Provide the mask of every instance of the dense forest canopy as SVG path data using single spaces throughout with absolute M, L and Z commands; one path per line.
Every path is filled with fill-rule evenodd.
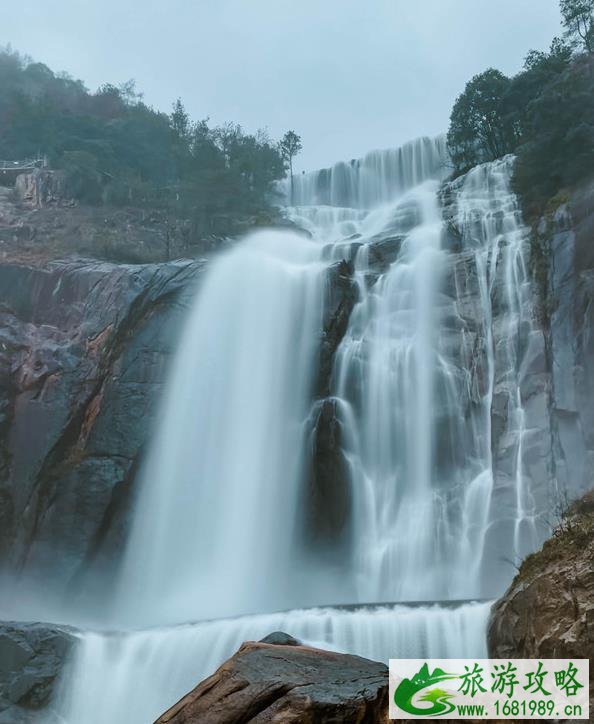
M 210 126 L 208 119 L 192 122 L 180 100 L 175 103 L 170 115 L 157 111 L 145 104 L 132 81 L 119 86 L 105 84 L 95 92 L 89 92 L 82 82 L 62 73 L 55 73 L 44 64 L 35 62 L 7 48 L 0 50 L 0 158 L 9 160 L 46 155 L 52 167 L 67 171 L 69 188 L 73 196 L 91 203 L 150 205 L 193 220 L 196 233 L 225 232 L 234 218 L 270 212 L 275 182 L 286 175 L 287 160 L 278 143 L 272 141 L 266 132 L 247 133 L 237 124 Z
M 522 198 L 526 212 L 537 214 L 551 196 L 594 174 L 594 0 L 562 0 L 560 6 L 565 33 L 564 39 L 555 38 L 548 52 L 530 51 L 521 72 L 510 78 L 492 68 L 472 78 L 454 104 L 447 139 L 455 174 L 463 173 L 478 163 L 495 159 L 509 153 L 517 154 L 513 186 Z

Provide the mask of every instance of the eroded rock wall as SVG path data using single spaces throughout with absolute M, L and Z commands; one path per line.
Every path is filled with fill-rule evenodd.
M 570 498 L 589 489 L 594 482 L 594 183 L 582 187 L 575 191 L 557 208 L 541 220 L 535 235 L 545 272 L 543 301 L 546 315 L 548 364 L 551 380 L 551 404 L 550 411 L 553 437 L 554 473 L 561 491 L 567 491 Z
M 109 557 L 122 541 L 127 499 L 139 465 L 141 451 L 149 434 L 168 360 L 178 336 L 183 310 L 196 285 L 203 262 L 189 262 L 134 266 L 82 261 L 54 262 L 42 268 L 6 263 L 0 265 L 0 422 L 0 550 L 3 572 L 23 573 L 30 578 L 40 578 L 62 587 L 101 553 Z

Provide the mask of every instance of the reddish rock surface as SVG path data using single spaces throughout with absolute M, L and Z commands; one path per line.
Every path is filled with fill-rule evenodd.
M 206 679 L 159 718 L 155 724 L 263 724 L 268 722 L 310 724 L 326 723 L 341 724 L 383 724 L 388 722 L 388 673 L 386 665 L 354 656 L 321 650 L 297 644 L 278 644 L 265 642 L 284 639 L 277 633 L 274 639 L 269 637 L 261 642 L 247 642 L 211 676 Z

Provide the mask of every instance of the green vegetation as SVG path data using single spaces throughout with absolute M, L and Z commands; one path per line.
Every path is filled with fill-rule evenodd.
M 283 158 L 288 165 L 290 177 L 291 203 L 293 199 L 293 158 L 301 151 L 302 147 L 301 139 L 293 130 L 288 130 L 280 141 L 280 150 Z
M 90 93 L 82 83 L 65 74 L 56 74 L 43 64 L 34 62 L 8 49 L 0 50 L 0 158 L 11 160 L 46 155 L 52 167 L 67 171 L 69 194 L 91 204 L 125 205 L 158 209 L 175 219 L 188 219 L 193 237 L 230 234 L 248 219 L 271 218 L 274 183 L 286 175 L 286 152 L 263 131 L 249 135 L 234 123 L 212 128 L 206 120 L 192 122 L 180 100 L 176 101 L 170 115 L 159 112 L 145 104 L 132 81 L 121 86 L 105 85 Z
M 530 51 L 521 72 L 510 79 L 495 69 L 489 69 L 471 80 L 456 101 L 452 111 L 447 140 L 456 175 L 462 174 L 478 163 L 495 159 L 509 153 L 515 153 L 517 157 L 513 183 L 516 191 L 522 198 L 525 211 L 530 215 L 538 215 L 552 196 L 594 174 L 594 0 L 561 0 L 561 9 L 566 35 L 565 40 L 554 38 L 549 52 Z
M 534 574 L 542 573 L 550 563 L 554 563 L 573 560 L 577 554 L 594 560 L 594 491 L 590 491 L 571 505 L 564 500 L 558 504 L 555 513 L 557 519 L 553 523 L 553 535 L 544 544 L 541 550 L 531 554 L 524 560 L 519 571 L 519 578 L 527 582 Z
M 581 45 L 590 53 L 594 52 L 594 0 L 560 0 L 560 8 L 562 16 L 563 25 L 566 30 L 566 35 L 571 41 L 577 45 Z
M 514 124 L 511 120 L 511 115 L 507 110 L 511 81 L 499 71 L 492 68 L 472 78 L 467 84 L 464 93 L 457 98 L 452 111 L 447 139 L 450 154 L 457 173 L 463 173 L 478 163 L 500 157 L 511 151 L 515 144 Z

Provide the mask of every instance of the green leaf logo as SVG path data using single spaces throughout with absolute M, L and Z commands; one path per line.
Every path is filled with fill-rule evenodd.
M 451 674 L 437 668 L 430 674 L 428 666 L 426 662 L 411 680 L 406 678 L 401 681 L 394 694 L 394 703 L 405 712 L 419 716 L 435 717 L 450 714 L 456 707 L 448 700 L 453 698 L 454 694 L 449 693 L 440 688 L 431 689 L 418 698 L 418 702 L 427 702 L 433 705 L 429 707 L 418 707 L 413 702 L 413 698 L 421 691 L 441 681 L 460 678 L 458 674 Z

